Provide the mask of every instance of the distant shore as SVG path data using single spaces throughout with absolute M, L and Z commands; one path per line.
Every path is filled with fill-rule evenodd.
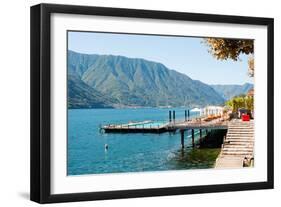
M 156 107 L 152 106 L 127 106 L 125 107 L 101 107 L 97 108 L 91 107 L 80 107 L 82 108 L 76 107 L 68 107 L 68 109 L 177 109 L 175 108 L 182 109 L 186 109 L 184 108 L 188 109 L 199 108 L 204 108 L 204 106 L 154 106 Z

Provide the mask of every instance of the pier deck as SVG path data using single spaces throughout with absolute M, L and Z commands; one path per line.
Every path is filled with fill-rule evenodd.
M 106 133 L 154 133 L 173 132 L 179 130 L 200 129 L 227 129 L 228 126 L 228 122 L 221 119 L 217 119 L 210 121 L 201 121 L 201 119 L 195 119 L 197 120 L 186 121 L 182 121 L 162 122 L 162 123 L 150 121 L 139 122 L 124 124 L 110 124 L 102 126 L 101 129 Z

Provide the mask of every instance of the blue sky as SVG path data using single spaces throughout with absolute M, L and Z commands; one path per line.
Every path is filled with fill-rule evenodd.
M 210 84 L 243 84 L 247 82 L 253 83 L 253 79 L 247 75 L 247 70 L 248 66 L 247 61 L 247 56 L 243 55 L 238 61 L 229 60 L 223 61 L 215 59 L 208 51 L 207 46 L 202 42 L 202 38 L 190 37 L 178 37 L 164 36 L 144 35 L 122 34 L 105 33 L 85 32 L 68 32 L 68 49 L 81 53 L 92 54 L 105 54 L 120 55 L 133 58 L 143 58 L 149 60 L 163 63 L 167 67 L 187 75 L 191 78 Z

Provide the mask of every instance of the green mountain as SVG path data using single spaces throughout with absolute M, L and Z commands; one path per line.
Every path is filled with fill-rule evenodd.
M 222 104 L 224 100 L 213 88 L 208 85 L 196 80 L 192 80 L 188 76 L 167 68 L 163 64 L 137 58 L 129 58 L 121 56 L 105 55 L 92 55 L 77 53 L 72 51 L 68 51 L 68 104 L 70 108 L 86 108 L 93 107 L 97 108 L 104 107 L 127 107 L 142 106 L 146 107 L 175 106 L 173 107 L 184 106 L 188 107 L 203 106 L 213 104 Z
M 226 100 L 228 100 L 235 96 L 243 94 L 245 94 L 251 89 L 255 86 L 254 85 L 249 83 L 246 83 L 242 85 L 211 85 L 215 90 L 218 93 Z
M 72 75 L 68 75 L 68 107 L 71 108 L 113 108 L 114 104 L 114 99 L 103 94 L 90 87 L 86 84 L 80 79 L 76 76 Z

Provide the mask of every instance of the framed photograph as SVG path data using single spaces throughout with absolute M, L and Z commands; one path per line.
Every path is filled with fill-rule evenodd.
M 262 189 L 273 189 L 273 19 L 269 18 L 187 13 L 144 10 L 46 4 L 31 6 L 31 200 L 41 203 L 63 202 L 201 193 Z

